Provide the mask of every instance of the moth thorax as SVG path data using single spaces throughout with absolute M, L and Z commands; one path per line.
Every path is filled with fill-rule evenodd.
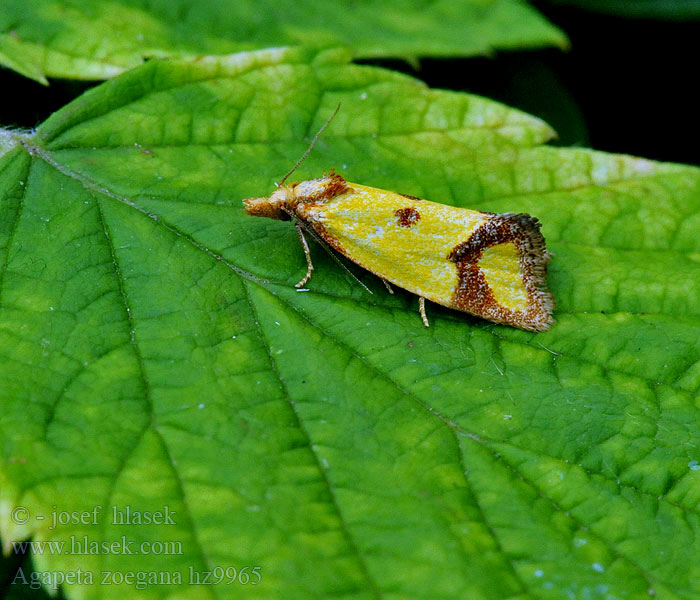
M 266 217 L 279 220 L 290 220 L 290 216 L 289 212 L 292 208 L 292 204 L 294 200 L 294 193 L 292 189 L 287 187 L 280 187 L 268 197 L 250 198 L 242 200 L 247 213 L 253 216 L 257 216 Z

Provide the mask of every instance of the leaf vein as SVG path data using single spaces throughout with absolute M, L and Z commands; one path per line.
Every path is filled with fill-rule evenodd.
M 380 590 L 371 575 L 367 564 L 348 527 L 330 481 L 313 446 L 310 434 L 304 425 L 282 376 L 277 367 L 270 349 L 270 345 L 259 322 L 258 316 L 254 301 L 250 296 L 247 282 L 243 282 L 243 287 L 261 339 L 265 347 L 270 367 L 278 381 L 283 395 L 293 414 L 298 427 L 306 441 L 306 445 L 314 458 L 319 475 L 327 489 L 331 502 L 338 517 L 343 525 L 342 531 L 348 545 L 357 559 L 360 568 L 365 579 L 368 583 L 375 598 L 381 598 Z
M 209 568 L 209 560 L 198 537 L 182 481 L 176 469 L 166 441 L 156 425 L 151 393 L 151 384 L 147 375 L 145 363 L 136 336 L 136 326 L 124 284 L 124 280 L 114 244 L 107 224 L 100 200 L 96 200 L 98 212 L 104 235 L 112 257 L 114 272 L 128 325 L 131 345 L 139 368 L 139 372 L 144 388 L 144 396 L 150 416 L 150 421 L 145 425 L 131 451 L 135 449 L 147 430 L 151 428 L 159 440 L 168 462 L 174 480 L 185 509 L 188 524 L 191 531 L 194 548 L 204 566 Z M 112 479 L 114 483 L 110 492 L 110 499 L 115 488 L 118 477 L 116 473 Z M 219 597 L 216 589 L 209 590 L 213 597 Z M 121 470 L 126 464 L 127 458 L 121 464 Z M 208 586 L 215 589 L 215 586 Z
M 10 230 L 7 243 L 5 247 L 5 255 L 0 274 L 0 308 L 2 305 L 2 293 L 4 290 L 4 283 L 6 274 L 10 259 L 10 253 L 24 208 L 24 201 L 29 185 L 29 174 L 31 165 L 29 160 L 25 166 L 23 178 L 25 184 L 22 188 L 22 194 L 18 197 L 19 202 L 15 214 Z

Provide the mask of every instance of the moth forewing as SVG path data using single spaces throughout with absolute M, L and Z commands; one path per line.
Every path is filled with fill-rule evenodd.
M 342 176 L 333 172 L 323 177 L 281 187 L 268 198 L 252 198 L 243 201 L 250 215 L 281 219 L 292 217 L 299 220 L 327 244 L 357 264 L 389 282 L 444 306 L 464 311 L 491 321 L 534 331 L 547 330 L 552 322 L 553 298 L 546 288 L 546 266 L 549 258 L 537 219 L 525 214 L 494 214 L 444 205 L 397 193 L 347 182 Z M 427 326 L 427 321 L 421 300 L 421 314 Z M 310 276 L 312 268 L 308 254 Z

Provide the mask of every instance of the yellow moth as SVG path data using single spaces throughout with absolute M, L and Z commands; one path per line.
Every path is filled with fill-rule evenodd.
M 308 234 L 384 280 L 395 285 L 418 295 L 421 317 L 427 327 L 424 299 L 495 322 L 533 331 L 547 330 L 552 324 L 553 297 L 546 289 L 546 270 L 549 257 L 537 218 L 524 214 L 498 214 L 453 207 L 394 192 L 349 182 L 333 171 L 320 178 L 284 185 L 285 180 L 309 153 L 329 120 L 321 129 L 305 154 L 269 197 L 249 198 L 243 201 L 247 214 L 295 222 L 308 265 L 307 274 L 296 286 L 303 287 L 312 275 L 313 267 L 304 233 Z

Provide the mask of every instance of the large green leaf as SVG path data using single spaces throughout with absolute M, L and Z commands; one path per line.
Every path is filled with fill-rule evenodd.
M 378 3 L 368 0 L 325 0 L 152 0 L 148 2 L 128 0 L 4 0 L 0 15 L 0 63 L 44 83 L 46 76 L 88 79 L 108 78 L 141 63 L 144 58 L 171 56 L 186 57 L 289 44 L 347 44 L 360 57 L 468 56 L 503 49 L 566 44 L 566 37 L 522 0 L 388 0 Z
M 32 135 L 4 132 L 5 154 L 0 160 L 0 532 L 5 545 L 31 536 L 36 541 L 180 542 L 182 554 L 35 553 L 40 571 L 176 572 L 189 582 L 189 571 L 261 566 L 262 581 L 254 585 L 184 586 L 177 598 L 396 598 L 487 599 L 698 598 L 700 440 L 700 170 L 583 150 L 541 146 L 553 133 L 543 122 L 480 97 L 431 90 L 404 75 L 348 64 L 344 52 L 277 49 L 188 62 L 154 61 L 99 86 L 54 115 Z M 290 224 L 246 216 L 240 199 L 269 192 L 340 101 L 343 108 L 294 178 L 303 179 L 336 167 L 347 179 L 462 206 L 497 211 L 526 211 L 539 217 L 554 257 L 549 280 L 558 305 L 552 330 L 534 334 L 492 324 L 430 304 L 431 328 L 422 327 L 415 298 L 399 290 L 391 297 L 372 275 L 356 272 L 375 294 L 367 293 L 317 247 L 312 249 L 317 269 L 306 293 L 292 286 L 305 272 L 304 258 Z M 111 510 L 174 510 L 175 525 L 111 524 Z M 123 598 L 135 585 L 83 585 L 66 585 L 69 597 Z M 97 520 L 51 527 L 51 511 L 89 511 L 101 505 Z M 140 599 L 176 594 L 173 585 L 147 585 Z

